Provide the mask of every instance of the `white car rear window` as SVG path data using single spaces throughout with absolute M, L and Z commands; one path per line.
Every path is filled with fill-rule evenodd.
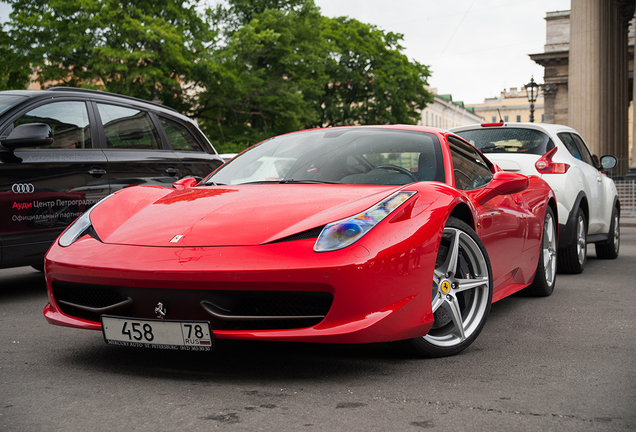
M 491 153 L 523 153 L 541 155 L 554 148 L 554 144 L 547 134 L 533 129 L 513 128 L 482 128 L 480 129 L 457 132 L 457 134 L 476 147 L 484 154 Z

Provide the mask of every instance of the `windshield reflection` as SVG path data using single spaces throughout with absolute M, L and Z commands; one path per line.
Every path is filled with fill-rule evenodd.
M 320 183 L 402 185 L 419 181 L 444 181 L 443 159 L 440 144 L 436 135 L 418 131 L 361 127 L 349 127 L 306 131 L 275 137 L 251 148 L 228 162 L 204 181 L 206 185 L 223 184 L 227 185 L 269 183 Z

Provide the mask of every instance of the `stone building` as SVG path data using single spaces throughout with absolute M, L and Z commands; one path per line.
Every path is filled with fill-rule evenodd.
M 489 98 L 485 99 L 483 103 L 479 104 L 471 104 L 470 107 L 474 109 L 475 114 L 481 117 L 484 122 L 497 122 L 501 120 L 505 122 L 530 122 L 530 108 L 525 87 L 521 86 L 519 89 L 514 87 L 501 92 L 499 97 Z M 544 104 L 543 95 L 539 94 L 534 105 L 534 122 L 544 122 Z
M 577 0 L 571 2 L 571 11 L 549 12 L 546 17 L 546 43 L 544 52 L 530 55 L 533 60 L 545 68 L 543 89 L 544 99 L 544 119 L 546 123 L 565 124 L 579 130 L 594 154 L 613 154 L 619 159 L 618 174 L 625 175 L 630 166 L 634 167 L 629 136 L 634 134 L 628 116 L 630 100 L 634 99 L 633 72 L 633 35 L 628 36 L 629 23 L 633 20 L 636 3 L 632 0 Z
M 476 114 L 472 108 L 464 106 L 464 103 L 460 101 L 453 101 L 452 95 L 448 94 L 441 95 L 437 94 L 437 89 L 431 88 L 426 89 L 434 95 L 434 102 L 430 104 L 422 111 L 420 120 L 417 125 L 434 127 L 447 130 L 453 127 L 478 123 L 481 123 L 481 118 Z

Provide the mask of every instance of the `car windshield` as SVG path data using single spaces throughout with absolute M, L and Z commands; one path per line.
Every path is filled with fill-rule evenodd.
M 306 183 L 371 184 L 402 185 L 418 181 L 445 181 L 444 168 L 440 143 L 436 135 L 417 131 L 360 127 L 313 130 L 289 134 L 273 138 L 251 148 L 228 162 L 205 180 L 203 184 Z
M 533 129 L 515 128 L 479 128 L 455 133 L 475 146 L 483 153 L 521 153 L 541 155 L 554 148 L 554 144 L 547 134 Z
M 12 106 L 25 99 L 26 98 L 25 96 L 13 95 L 0 95 L 0 114 L 12 107 Z

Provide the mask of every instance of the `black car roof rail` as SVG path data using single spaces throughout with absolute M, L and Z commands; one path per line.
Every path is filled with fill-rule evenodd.
M 150 101 L 130 96 L 107 92 L 98 90 L 82 88 L 70 87 L 64 87 L 61 86 L 57 87 L 52 87 L 45 90 L 48 91 L 73 91 L 92 94 L 101 95 L 105 95 L 117 97 L 135 101 L 148 104 L 153 104 L 172 111 L 177 112 L 174 108 L 160 104 L 157 104 Z

